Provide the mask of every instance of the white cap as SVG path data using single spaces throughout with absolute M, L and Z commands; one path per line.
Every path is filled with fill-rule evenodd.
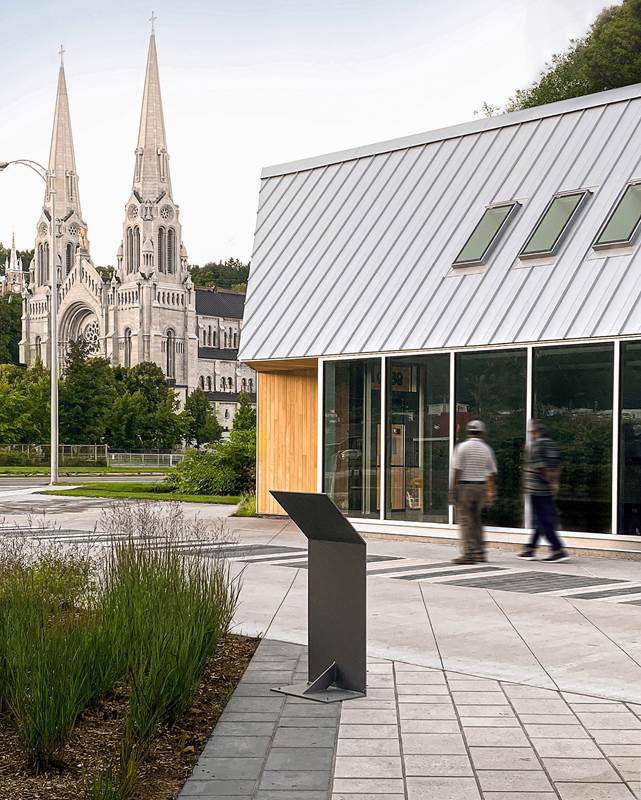
M 466 430 L 468 434 L 481 434 L 485 433 L 485 426 L 483 422 L 479 420 L 473 420 L 468 422 L 466 426 Z

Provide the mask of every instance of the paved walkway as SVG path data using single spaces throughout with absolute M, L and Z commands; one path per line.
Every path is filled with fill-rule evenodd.
M 641 790 L 641 706 L 477 677 L 378 658 L 368 660 L 368 697 L 330 706 L 272 693 L 271 687 L 305 677 L 305 647 L 265 639 L 231 699 L 180 798 L 238 798 L 251 800 L 500 800 L 632 800 Z

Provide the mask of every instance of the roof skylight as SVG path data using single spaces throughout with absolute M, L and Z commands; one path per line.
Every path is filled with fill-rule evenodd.
M 497 204 L 487 208 L 453 263 L 453 266 L 470 266 L 484 263 L 493 247 L 496 243 L 502 231 L 518 205 L 516 202 Z
M 520 257 L 529 257 L 553 255 L 587 195 L 587 190 L 557 195 L 551 200 L 537 223 L 535 228 L 520 253 Z
M 641 220 L 641 183 L 631 183 L 626 188 L 615 207 L 596 238 L 594 245 L 597 249 L 607 247 L 627 245 L 631 244 L 640 226 Z

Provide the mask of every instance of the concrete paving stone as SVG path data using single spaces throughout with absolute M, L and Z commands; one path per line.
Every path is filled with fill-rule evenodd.
M 357 794 L 333 793 L 331 796 L 331 800 L 371 800 L 371 795 L 367 794 Z M 405 794 L 377 794 L 376 796 L 377 800 L 405 800 Z
M 250 665 L 245 672 L 242 680 L 249 679 L 254 674 L 276 671 L 287 672 L 293 673 L 298 667 L 298 659 L 283 659 L 277 656 L 273 656 L 266 660 L 252 660 Z
M 339 740 L 343 738 L 355 738 L 360 739 L 365 738 L 394 739 L 398 739 L 398 727 L 396 724 L 384 725 L 373 724 L 369 725 L 355 724 L 345 724 L 341 721 L 338 734 Z
M 395 724 L 397 720 L 396 710 L 375 710 L 353 709 L 346 705 L 342 710 L 341 719 L 341 724 L 347 724 L 384 725 Z
M 271 686 L 270 684 L 262 684 L 250 683 L 240 683 L 235 690 L 231 699 L 240 698 L 247 698 L 274 697 Z
M 615 702 L 587 703 L 571 703 L 569 705 L 575 713 L 624 713 L 628 711 L 628 709 L 624 703 Z
M 623 730 L 641 729 L 641 721 L 634 715 L 630 712 L 602 713 L 583 713 L 577 710 L 577 715 L 581 723 L 590 731 L 602 729 Z
M 252 800 L 328 800 L 329 795 L 328 791 L 302 790 L 294 790 L 290 791 L 286 790 L 279 791 L 263 790 L 259 790 Z
M 397 693 L 400 697 L 408 695 L 418 695 L 433 696 L 440 695 L 449 696 L 449 690 L 446 684 L 411 684 L 409 685 L 396 685 Z
M 257 655 L 260 657 L 268 655 L 285 655 L 294 658 L 298 658 L 308 650 L 302 645 L 274 640 L 263 639 L 257 651 Z
M 556 782 L 561 781 L 609 782 L 620 783 L 620 778 L 606 759 L 586 758 L 573 759 L 569 758 L 543 758 L 544 765 L 551 779 Z
M 641 752 L 636 756 L 614 756 L 610 758 L 610 760 L 616 768 L 623 772 L 630 773 L 635 773 L 636 775 L 641 777 Z
M 184 785 L 179 798 L 192 797 L 204 798 L 226 796 L 248 796 L 253 797 L 255 786 L 255 780 L 197 780 L 190 778 Z
M 334 778 L 402 778 L 402 764 L 400 754 L 398 757 L 388 756 L 336 756 L 334 771 Z
M 546 699 L 540 698 L 511 698 L 511 703 L 517 714 L 549 714 L 573 716 L 572 712 L 568 705 L 560 697 Z
M 369 798 L 389 794 L 399 794 L 404 795 L 403 779 L 379 779 L 357 778 L 337 778 L 333 780 L 332 794 L 363 795 Z
M 559 697 L 559 692 L 544 688 L 539 687 L 502 682 L 501 687 L 510 699 L 516 698 L 525 699 L 551 699 Z
M 393 662 L 389 661 L 373 662 L 368 661 L 366 669 L 368 675 L 378 674 L 393 675 Z
M 477 775 L 482 791 L 552 791 L 552 787 L 544 771 L 540 770 L 477 770 Z
M 213 735 L 203 749 L 202 755 L 206 757 L 241 757 L 245 756 L 260 757 L 264 757 L 266 754 L 271 742 L 271 738 L 267 736 L 258 737 L 254 736 L 229 736 Z
M 595 730 L 591 732 L 596 743 L 605 745 L 624 744 L 641 746 L 641 730 Z
M 462 727 L 485 727 L 522 729 L 516 717 L 471 717 L 461 716 L 460 719 Z
M 443 704 L 445 703 L 425 704 L 399 703 L 399 715 L 401 719 L 447 719 L 456 718 L 455 711 L 453 705 Z
M 564 714 L 519 714 L 519 719 L 522 724 L 540 724 L 553 725 L 576 724 L 579 722 L 576 716 Z
M 622 756 L 637 757 L 641 755 L 641 748 L 637 745 L 615 744 L 601 744 L 600 748 L 606 756 Z
M 528 747 L 470 747 L 470 755 L 475 768 L 479 770 L 541 770 L 541 764 L 534 750 Z
M 483 795 L 484 800 L 558 800 L 558 795 L 553 792 L 484 792 Z
M 438 719 L 420 720 L 401 720 L 400 727 L 402 733 L 460 733 L 460 728 L 457 720 L 454 718 L 447 720 Z
M 275 723 L 279 717 L 279 712 L 249 712 L 233 711 L 225 709 L 220 718 L 220 722 L 255 723 Z
M 397 699 L 399 704 L 407 705 L 408 704 L 421 704 L 425 705 L 444 704 L 449 704 L 453 705 L 450 694 L 446 692 L 441 694 L 417 694 L 399 695 Z M 419 687 L 406 687 L 409 688 L 421 688 Z
M 276 726 L 276 721 L 255 723 L 253 722 L 238 722 L 226 721 L 221 718 L 217 724 L 214 732 L 214 736 L 238 736 L 242 737 L 263 736 L 271 736 Z
M 367 676 L 367 685 L 376 688 L 385 688 L 394 686 L 394 676 L 391 674 L 372 674 Z
M 395 691 L 393 687 L 388 687 L 384 688 L 378 687 L 367 687 L 367 699 L 395 699 Z M 350 705 L 358 701 L 356 700 L 350 701 Z
M 259 791 L 266 790 L 286 790 L 290 791 L 299 790 L 305 790 L 328 791 L 330 783 L 330 771 L 291 770 L 285 771 L 280 770 L 272 771 L 265 770 L 262 774 L 259 786 Z
M 556 787 L 559 793 L 561 800 L 636 800 L 631 791 L 623 783 L 617 784 L 610 784 L 588 783 L 583 782 L 579 783 L 559 783 Z
M 525 735 L 521 729 L 513 728 L 504 728 L 464 727 L 464 734 L 469 746 L 506 747 L 529 747 L 529 743 Z
M 571 704 L 607 704 L 612 702 L 612 700 L 605 698 L 562 691 L 561 694 L 564 699 Z
M 398 739 L 373 739 L 369 738 L 357 739 L 343 738 L 338 740 L 337 751 L 337 757 L 346 756 L 400 756 L 400 745 Z
M 279 728 L 299 728 L 303 727 L 312 728 L 317 728 L 322 727 L 335 729 L 338 720 L 334 717 L 316 717 L 312 716 L 308 717 L 288 715 L 289 716 L 282 715 L 278 721 Z
M 478 691 L 490 691 L 499 690 L 500 688 L 499 682 L 490 679 L 462 678 L 455 679 L 450 679 L 448 682 L 449 688 L 453 691 L 469 691 L 473 692 Z
M 441 675 L 444 674 L 442 670 L 432 668 L 420 665 L 416 665 L 400 661 L 394 661 L 394 668 L 396 673 L 403 672 L 428 672 Z
M 409 755 L 404 756 L 405 774 L 409 777 L 429 777 L 450 776 L 461 777 L 474 776 L 468 755 Z
M 509 718 L 516 720 L 516 716 L 510 706 L 490 706 L 482 705 L 478 706 L 472 705 L 467 705 L 463 708 L 460 711 L 461 716 L 470 717 L 491 717 L 496 718 L 500 717 Z
M 588 734 L 582 726 L 578 724 L 548 725 L 542 724 L 527 724 L 524 726 L 530 738 L 556 738 L 560 739 L 567 738 L 589 738 Z
M 459 755 L 466 754 L 465 744 L 463 738 L 460 734 L 430 734 L 402 733 L 401 736 L 403 751 L 404 755 Z
M 245 674 L 247 679 L 253 683 L 259 683 L 277 685 L 286 685 L 292 681 L 294 673 L 289 670 L 267 670 L 257 669 Z
M 532 745 L 541 758 L 602 758 L 602 753 L 592 740 L 586 739 L 558 739 L 551 738 L 547 739 L 532 739 Z
M 310 718 L 313 717 L 322 717 L 335 719 L 338 718 L 340 711 L 340 703 L 320 703 L 312 701 L 308 701 L 305 703 L 287 703 L 283 709 L 283 715 L 288 717 L 297 716 Z
M 445 685 L 445 678 L 443 674 L 439 672 L 420 671 L 418 672 L 405 672 L 397 670 L 395 677 L 395 682 L 398 687 L 406 685 Z
M 306 747 L 274 747 L 269 752 L 265 766 L 265 770 L 274 771 L 287 771 L 291 770 L 298 771 L 315 771 L 319 770 L 330 771 L 334 754 L 333 748 Z
M 357 698 L 349 700 L 349 708 L 354 709 L 389 710 L 396 710 L 396 699 L 382 699 L 370 698 L 369 696 L 364 698 Z
M 201 756 L 194 769 L 192 775 L 195 780 L 217 779 L 222 780 L 256 780 L 260 774 L 264 759 L 256 757 L 215 757 Z
M 411 778 L 407 777 L 408 800 L 481 800 L 475 778 L 459 777 L 445 777 Z
M 452 695 L 455 705 L 459 706 L 462 705 L 508 705 L 508 701 L 502 692 L 467 692 L 453 691 Z
M 274 736 L 273 743 L 273 748 L 298 748 L 302 747 L 307 748 L 311 747 L 316 748 L 334 747 L 337 739 L 337 732 L 335 728 L 286 728 L 278 727 Z

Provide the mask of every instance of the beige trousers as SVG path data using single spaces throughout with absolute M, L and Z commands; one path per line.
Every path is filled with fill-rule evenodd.
M 486 484 L 458 484 L 457 489 L 456 508 L 458 521 L 461 533 L 463 555 L 470 558 L 477 558 L 484 554 L 484 543 L 481 516 L 486 496 Z

